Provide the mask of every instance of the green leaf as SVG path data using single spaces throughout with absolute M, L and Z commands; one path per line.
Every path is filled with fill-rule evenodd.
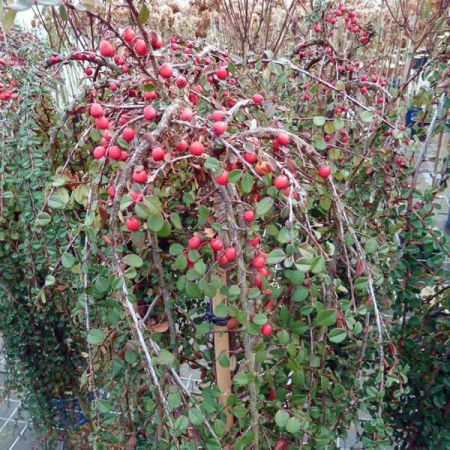
M 320 127 L 324 125 L 326 121 L 326 117 L 320 116 L 315 116 L 313 119 L 313 123 L 318 127 Z
M 372 123 L 374 120 L 374 114 L 370 111 L 362 110 L 359 115 L 362 121 L 368 123 Z
M 206 159 L 204 163 L 204 167 L 207 169 L 213 170 L 221 168 L 220 167 L 220 161 L 213 157 L 210 157 Z
M 181 244 L 177 243 L 173 243 L 169 248 L 169 253 L 173 256 L 177 256 L 182 254 L 184 250 L 184 248 Z
M 167 350 L 163 349 L 160 352 L 159 356 L 157 358 L 158 363 L 162 365 L 171 365 L 174 363 L 175 359 L 173 354 Z
M 165 222 L 163 217 L 162 214 L 155 214 L 157 215 L 152 215 L 148 217 L 147 222 L 149 229 L 155 232 L 157 232 L 163 229 Z
M 55 284 L 56 280 L 54 276 L 52 275 L 48 275 L 45 280 L 45 286 L 48 287 L 53 286 Z
M 262 313 L 257 313 L 253 318 L 252 320 L 254 324 L 262 326 L 260 325 L 267 323 L 268 319 L 266 314 Z
M 365 251 L 368 253 L 372 253 L 377 250 L 378 246 L 378 244 L 376 240 L 375 239 L 371 239 L 365 242 Z
M 268 255 L 265 263 L 271 265 L 276 264 L 282 261 L 286 258 L 286 254 L 283 250 L 278 248 L 271 251 Z
M 331 121 L 327 121 L 324 126 L 324 130 L 326 134 L 332 135 L 335 131 L 334 123 Z
M 66 188 L 62 188 L 55 190 L 49 198 L 48 201 L 48 206 L 53 209 L 63 209 L 69 201 L 69 194 Z
M 230 367 L 230 359 L 226 356 L 227 355 L 223 353 L 219 356 L 218 361 L 221 367 L 227 368 Z
M 61 259 L 61 264 L 62 262 L 63 267 L 67 268 L 71 268 L 75 263 L 75 259 L 73 255 L 69 253 L 67 253 L 63 255 Z
M 285 428 L 286 425 L 290 417 L 288 413 L 289 412 L 287 412 L 283 410 L 279 410 L 275 415 L 275 422 L 279 428 Z
M 299 286 L 299 287 L 295 289 L 292 295 L 292 299 L 296 302 L 301 302 L 307 299 L 309 295 L 309 291 L 307 287 L 303 286 Z
M 239 180 L 242 174 L 242 170 L 238 169 L 230 171 L 228 177 L 229 183 L 237 183 Z
M 94 345 L 98 345 L 102 343 L 105 340 L 106 336 L 101 330 L 97 329 L 91 329 L 88 334 L 87 337 L 87 342 Z
M 272 209 L 274 201 L 271 197 L 266 197 L 259 201 L 256 207 L 256 212 L 258 216 L 262 217 L 264 216 Z
M 198 426 L 202 424 L 205 418 L 205 417 L 202 411 L 196 406 L 189 408 L 188 415 L 189 419 L 194 426 Z
M 141 257 L 137 255 L 133 254 L 129 254 L 124 257 L 123 260 L 124 263 L 129 266 L 138 268 L 142 267 L 143 263 L 143 261 Z
M 51 216 L 47 213 L 43 212 L 44 213 L 39 214 L 36 219 L 39 225 L 42 226 L 48 225 L 51 221 L 52 220 Z
M 285 427 L 288 432 L 292 434 L 297 433 L 300 429 L 301 423 L 299 419 L 295 417 L 291 417 L 287 422 Z
M 147 21 L 150 15 L 150 13 L 149 9 L 146 4 L 145 5 L 144 3 L 139 12 L 138 17 L 137 19 L 139 24 L 142 25 Z
M 245 372 L 239 372 L 238 374 L 234 376 L 233 380 L 233 384 L 234 383 L 240 386 L 243 386 L 249 383 L 250 379 L 249 374 Z
M 243 193 L 250 193 L 252 190 L 254 182 L 254 177 L 247 172 L 243 175 L 241 182 L 241 188 Z
M 334 325 L 336 322 L 336 311 L 333 309 L 326 309 L 319 312 L 314 320 L 314 324 L 317 326 L 322 327 L 326 327 Z
M 199 260 L 194 264 L 193 268 L 196 273 L 201 276 L 203 276 L 206 272 L 207 268 L 203 260 Z
M 341 328 L 335 328 L 330 331 L 329 336 L 329 340 L 334 343 L 340 343 L 344 341 L 347 337 L 347 334 L 345 330 Z
M 325 265 L 325 260 L 324 256 L 321 255 L 321 256 L 314 258 L 311 265 L 310 271 L 315 274 L 317 274 L 323 272 Z
M 183 415 L 177 417 L 174 422 L 174 427 L 177 434 L 180 434 L 184 432 L 188 426 L 189 425 L 189 421 L 187 417 Z

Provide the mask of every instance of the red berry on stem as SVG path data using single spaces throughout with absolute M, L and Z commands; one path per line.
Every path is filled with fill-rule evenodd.
M 226 68 L 222 67 L 218 69 L 217 69 L 215 73 L 215 74 L 219 80 L 224 80 L 228 77 L 228 73 Z
M 283 146 L 285 146 L 289 145 L 290 141 L 290 137 L 286 134 L 279 134 L 276 139 L 279 144 Z
M 237 255 L 236 249 L 233 247 L 227 247 L 229 248 L 225 249 L 224 255 L 230 262 L 236 259 Z
M 223 243 L 219 238 L 213 238 L 212 240 L 211 238 L 210 245 L 211 249 L 215 252 L 217 252 L 223 249 L 224 244 Z
M 161 147 L 155 147 L 152 151 L 152 158 L 156 161 L 160 161 L 164 159 L 165 155 L 165 150 Z
M 212 120 L 216 122 L 221 121 L 223 121 L 225 118 L 225 112 L 223 111 L 217 110 L 213 112 L 211 116 Z
M 280 175 L 276 177 L 274 181 L 274 185 L 277 189 L 282 190 L 289 186 L 289 180 L 287 176 L 283 175 Z
M 271 324 L 267 323 L 261 326 L 261 334 L 266 337 L 271 335 L 273 331 L 273 328 Z
M 140 56 L 144 56 L 147 55 L 148 51 L 147 45 L 143 39 L 137 39 L 135 43 L 134 48 L 135 52 Z
M 331 170 L 330 166 L 325 166 L 327 167 L 320 167 L 318 170 L 318 174 L 320 177 L 325 179 L 328 178 L 331 172 Z
M 147 178 L 148 176 L 146 171 L 144 170 L 140 170 L 142 171 L 136 171 L 134 172 L 132 177 L 134 182 L 141 184 L 145 184 L 147 182 Z
M 157 111 L 151 106 L 146 106 L 143 111 L 144 118 L 147 120 L 154 120 L 157 116 Z
M 228 173 L 227 171 L 223 171 L 220 175 L 216 177 L 216 180 L 217 184 L 224 186 L 228 184 Z
M 121 154 L 122 151 L 120 147 L 116 146 L 111 146 L 108 151 L 108 155 L 111 159 L 116 160 L 120 160 Z
M 168 63 L 164 63 L 160 66 L 159 73 L 163 78 L 170 78 L 173 74 L 173 70 L 172 66 Z
M 256 104 L 261 104 L 263 102 L 264 98 L 261 94 L 255 94 L 252 98 L 253 102 Z
M 215 122 L 212 127 L 212 131 L 218 136 L 220 136 L 224 134 L 227 128 L 227 124 L 225 122 L 219 121 L 217 122 Z
M 100 130 L 105 130 L 109 128 L 109 123 L 108 119 L 103 116 L 104 117 L 98 117 L 96 120 L 96 128 Z
M 127 127 L 123 130 L 122 134 L 122 138 L 127 142 L 131 142 L 134 139 L 135 135 L 134 131 L 131 127 Z
M 99 51 L 102 57 L 110 57 L 114 56 L 115 52 L 114 48 L 113 47 L 108 41 L 104 40 L 102 40 L 99 45 Z
M 265 260 L 264 256 L 260 255 L 258 255 L 254 257 L 252 261 L 252 264 L 254 268 L 259 269 L 263 268 L 265 264 Z
M 253 221 L 255 217 L 255 215 L 254 211 L 250 210 L 247 210 L 243 212 L 243 218 L 245 222 L 249 223 Z
M 198 141 L 195 141 L 191 143 L 189 147 L 189 153 L 194 156 L 198 156 L 202 155 L 205 151 L 205 148 L 202 143 Z
M 104 111 L 102 107 L 99 103 L 92 103 L 90 107 L 90 115 L 95 118 L 99 118 L 103 116 L 104 115 Z
M 188 241 L 188 247 L 191 249 L 198 249 L 200 246 L 202 242 L 200 238 L 196 235 L 193 235 Z
M 130 231 L 135 232 L 139 230 L 141 225 L 139 218 L 131 217 L 127 219 L 126 218 L 125 224 L 126 228 Z
M 129 44 L 132 43 L 136 36 L 135 32 L 130 28 L 129 27 L 125 29 L 122 35 L 123 39 Z
M 106 149 L 102 146 L 99 146 L 95 148 L 93 152 L 93 157 L 98 160 L 104 157 L 106 153 Z

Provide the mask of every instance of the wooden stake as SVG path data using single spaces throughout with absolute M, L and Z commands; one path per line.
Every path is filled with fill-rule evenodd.
M 226 425 L 227 431 L 229 431 L 233 424 L 233 417 L 227 406 L 227 400 L 231 392 L 231 386 L 232 384 L 230 367 L 225 368 L 219 364 L 219 356 L 224 355 L 231 360 L 229 353 L 229 339 L 227 327 L 225 326 L 214 325 L 214 340 L 215 360 L 216 382 L 221 392 L 220 403 L 225 407 Z M 212 308 L 214 315 L 217 306 L 224 300 L 224 296 L 219 291 L 212 300 L 213 302 Z M 222 277 L 224 282 L 226 277 Z

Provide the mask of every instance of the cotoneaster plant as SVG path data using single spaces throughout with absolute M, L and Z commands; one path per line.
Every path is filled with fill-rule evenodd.
M 166 42 L 145 26 L 146 9 L 127 1 L 128 24 L 114 15 L 106 20 L 95 11 L 80 12 L 73 4 L 65 3 L 66 14 L 73 19 L 84 13 L 93 22 L 95 45 L 48 58 L 45 69 L 52 74 L 64 63 L 95 67 L 86 89 L 50 133 L 58 153 L 56 173 L 67 172 L 41 188 L 46 195 L 40 210 L 63 221 L 66 215 L 79 225 L 78 235 L 62 236 L 64 251 L 77 261 L 79 273 L 69 263 L 64 276 L 76 275 L 79 295 L 69 305 L 86 344 L 79 389 L 84 395 L 83 409 L 89 421 L 88 439 L 99 447 L 172 448 L 326 448 L 334 445 L 363 410 L 372 416 L 362 432 L 367 449 L 389 443 L 392 430 L 383 417 L 383 399 L 394 372 L 401 380 L 403 373 L 389 329 L 390 294 L 397 282 L 385 268 L 399 255 L 395 237 L 412 213 L 407 207 L 412 174 L 408 163 L 396 164 L 398 157 L 405 161 L 416 144 L 398 122 L 398 109 L 389 89 L 363 58 L 371 39 L 359 26 L 356 12 L 336 3 L 312 12 L 314 38 L 300 42 L 277 60 L 268 51 L 241 59 L 209 45 L 175 36 Z M 230 352 L 216 357 L 212 340 L 217 319 L 229 333 Z M 232 369 L 232 388 L 224 403 L 214 372 L 218 366 Z M 339 27 L 347 28 L 352 49 L 348 58 L 336 44 Z M 192 370 L 200 380 L 193 391 L 187 390 L 179 374 Z M 67 120 L 76 114 L 69 146 L 62 145 Z M 47 288 L 53 293 L 59 285 L 56 281 Z M 38 224 L 45 232 L 48 222 Z

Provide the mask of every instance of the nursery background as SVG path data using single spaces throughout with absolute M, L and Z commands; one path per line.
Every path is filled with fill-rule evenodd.
M 0 331 L 2 335 L 0 361 L 0 449 L 274 449 L 444 449 L 450 447 L 449 408 L 450 191 L 449 184 L 449 0 L 369 0 L 365 1 L 287 0 L 202 0 L 198 1 L 76 0 L 9 0 L 0 4 Z

